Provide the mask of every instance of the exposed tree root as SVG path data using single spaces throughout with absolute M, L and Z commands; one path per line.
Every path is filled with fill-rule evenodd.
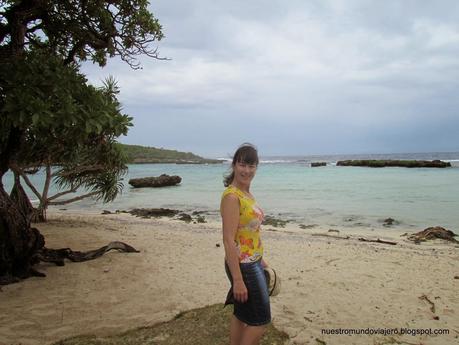
M 74 262 L 81 262 L 95 259 L 103 255 L 109 251 L 115 249 L 122 252 L 126 252 L 130 253 L 134 252 L 138 253 L 139 251 L 127 244 L 119 241 L 115 241 L 109 243 L 109 244 L 98 249 L 84 252 L 78 251 L 74 251 L 69 248 L 53 249 L 49 249 L 45 247 L 37 254 L 38 261 L 46 262 L 50 262 L 54 263 L 59 266 L 64 266 L 64 259 L 68 259 Z
M 37 251 L 32 260 L 33 266 L 41 262 L 50 262 L 55 264 L 58 266 L 65 266 L 65 258 L 73 262 L 81 262 L 96 259 L 111 250 L 116 250 L 129 253 L 136 253 L 140 252 L 133 247 L 125 243 L 116 241 L 108 243 L 109 244 L 98 249 L 83 252 L 81 251 L 74 251 L 69 248 L 51 249 L 44 247 Z M 20 276 L 7 275 L 0 277 L 0 285 L 5 285 L 15 283 L 32 276 L 45 277 L 46 275 L 32 267 L 29 267 L 28 271 Z

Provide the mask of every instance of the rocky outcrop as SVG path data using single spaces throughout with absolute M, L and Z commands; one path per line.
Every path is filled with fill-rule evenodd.
M 325 166 L 328 164 L 325 162 L 311 162 L 311 167 L 316 167 Z
M 270 225 L 277 228 L 277 227 L 281 227 L 284 228 L 287 223 L 291 221 L 287 220 L 284 220 L 268 215 L 267 214 L 264 218 L 263 222 L 262 224 L 266 226 L 266 225 Z
M 383 224 L 382 225 L 386 227 L 390 227 L 394 225 L 399 225 L 400 223 L 400 222 L 390 217 L 388 218 L 387 218 L 383 220 L 382 221 Z
M 153 218 L 166 217 L 173 217 L 179 213 L 181 212 L 178 210 L 163 208 L 136 208 L 131 210 L 130 209 L 129 213 L 136 216 L 144 218 L 148 218 L 155 217 Z
M 141 218 L 154 218 L 167 217 L 183 221 L 187 223 L 193 222 L 194 224 L 199 223 L 205 223 L 207 222 L 205 218 L 201 213 L 205 213 L 202 211 L 194 211 L 192 216 L 179 210 L 164 208 L 136 208 L 129 211 L 120 211 L 122 212 L 126 212 Z
M 170 176 L 166 174 L 163 174 L 158 177 L 150 177 L 130 179 L 129 184 L 135 188 L 154 187 L 174 186 L 181 183 L 181 177 L 174 175 L 175 176 Z
M 429 161 L 423 160 L 346 160 L 342 161 L 338 161 L 336 165 L 339 166 L 354 166 L 377 167 L 396 167 L 419 168 L 440 168 L 451 167 L 451 163 L 438 160 Z

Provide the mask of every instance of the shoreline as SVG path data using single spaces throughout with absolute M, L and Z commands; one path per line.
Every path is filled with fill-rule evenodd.
M 0 295 L 0 344 L 48 344 L 72 336 L 83 334 L 106 335 L 169 320 L 179 313 L 187 310 L 223 302 L 229 286 L 223 267 L 224 252 L 219 223 L 189 224 L 177 220 L 137 218 L 128 214 L 112 214 L 64 212 L 49 212 L 49 222 L 36 225 L 45 236 L 47 248 L 69 247 L 75 250 L 91 250 L 116 240 L 126 242 L 142 252 L 137 254 L 110 252 L 95 260 L 81 263 L 66 262 L 64 268 L 42 263 L 37 269 L 47 274 L 46 278 L 30 278 L 19 283 L 1 287 Z M 348 240 L 312 235 L 316 233 L 328 234 L 328 229 L 292 229 L 287 227 L 271 230 L 271 226 L 264 226 L 262 235 L 265 245 L 265 258 L 279 272 L 282 279 L 282 293 L 271 301 L 274 326 L 289 335 L 293 344 L 316 344 L 316 337 L 328 343 L 359 344 L 387 341 L 387 336 L 345 336 L 322 334 L 321 329 L 352 328 L 444 328 L 450 330 L 450 335 L 432 336 L 392 336 L 396 339 L 427 344 L 445 344 L 457 341 L 459 333 L 456 320 L 459 312 L 459 279 L 454 279 L 459 273 L 459 246 L 438 240 L 418 245 L 399 237 L 395 246 L 357 241 L 357 237 L 366 234 L 356 233 Z M 429 303 L 419 298 L 424 295 L 436 305 L 436 312 L 431 312 Z
M 315 223 L 310 224 L 306 221 L 297 219 L 295 215 L 280 212 L 278 215 L 267 214 L 266 216 L 274 220 L 274 222 L 263 222 L 263 228 L 270 231 L 291 232 L 298 232 L 306 235 L 318 232 L 322 233 L 328 231 L 333 232 L 337 231 L 345 235 L 365 235 L 378 237 L 384 237 L 388 239 L 399 239 L 400 235 L 407 233 L 413 233 L 421 231 L 429 227 L 440 226 L 455 231 L 457 230 L 440 224 L 432 223 L 427 223 L 423 226 L 407 223 L 402 220 L 396 219 L 380 217 L 377 219 L 367 219 L 362 216 L 354 214 L 350 214 L 342 219 L 340 223 L 335 221 L 331 221 L 327 224 Z M 210 224 L 215 227 L 220 227 L 220 215 L 217 209 L 213 210 L 194 208 L 182 209 L 176 208 L 172 205 L 166 206 L 153 207 L 152 209 L 170 209 L 176 212 L 176 216 L 161 216 L 159 217 L 151 216 L 147 219 L 158 219 L 169 220 L 173 222 L 177 221 L 183 224 L 190 224 L 183 220 L 180 220 L 178 216 L 182 214 L 191 215 L 194 217 L 192 222 L 196 220 L 196 215 L 202 215 L 205 220 L 204 224 Z M 130 215 L 133 209 L 148 210 L 151 208 L 131 208 L 127 210 L 117 209 L 113 207 L 87 208 L 69 207 L 64 209 L 55 205 L 49 208 L 49 214 L 70 215 L 78 215 L 85 214 L 93 216 L 102 215 Z M 394 225 L 385 225 L 386 219 L 392 219 Z M 135 219 L 143 217 L 132 215 Z

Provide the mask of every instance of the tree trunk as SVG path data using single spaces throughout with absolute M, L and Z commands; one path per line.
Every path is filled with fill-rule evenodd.
M 46 210 L 47 206 L 43 207 L 41 205 L 37 208 L 34 208 L 31 220 L 31 222 L 36 223 L 43 223 L 47 221 L 46 212 Z
M 49 181 L 45 183 L 45 187 L 42 196 L 38 191 L 32 183 L 28 177 L 26 172 L 22 169 L 21 169 L 16 165 L 10 163 L 10 167 L 14 174 L 15 178 L 15 183 L 11 195 L 15 202 L 19 202 L 21 209 L 25 210 L 25 213 L 29 216 L 32 223 L 37 223 L 46 222 L 46 212 L 49 202 L 44 196 L 47 198 L 49 186 Z M 32 191 L 39 200 L 39 204 L 38 208 L 34 208 L 31 203 L 30 200 L 23 189 L 20 180 L 21 176 L 25 183 Z M 47 179 L 51 180 L 51 176 L 48 177 L 49 174 L 47 174 Z M 16 190 L 16 186 L 20 187 Z
M 30 221 L 19 209 L 16 204 L 6 192 L 0 182 L 0 284 L 8 284 L 29 277 L 35 273 L 32 267 L 36 260 L 35 255 L 44 245 L 44 237 L 40 234 L 38 230 L 30 226 Z
M 36 272 L 31 268 L 36 260 L 35 255 L 44 245 L 44 238 L 37 229 L 31 227 L 30 220 L 20 208 L 28 208 L 26 201 L 21 207 L 13 200 L 24 200 L 25 193 L 20 184 L 15 183 L 16 187 L 12 199 L 5 190 L 2 181 L 4 174 L 9 170 L 9 165 L 19 145 L 23 132 L 12 126 L 4 143 L 0 149 L 0 284 L 8 284 L 30 276 Z
M 33 222 L 33 218 L 36 211 L 32 205 L 20 182 L 20 175 L 14 171 L 14 184 L 10 194 L 11 200 L 15 203 L 19 210 L 25 217 Z

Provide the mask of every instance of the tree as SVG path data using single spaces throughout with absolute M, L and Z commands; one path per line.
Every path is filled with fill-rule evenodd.
M 37 254 L 44 245 L 44 239 L 37 229 L 31 228 L 30 219 L 24 211 L 24 192 L 19 180 L 20 170 L 16 171 L 15 179 L 17 183 L 11 195 L 5 191 L 1 179 L 8 170 L 21 169 L 36 160 L 44 163 L 48 153 L 54 153 L 49 161 L 52 165 L 56 162 L 55 158 L 64 162 L 60 180 L 71 187 L 92 176 L 88 171 L 72 175 L 72 159 L 85 157 L 85 145 L 96 142 L 101 151 L 96 154 L 101 157 L 104 152 L 113 148 L 112 142 L 117 133 L 126 129 L 129 119 L 120 114 L 119 122 L 113 121 L 113 117 L 103 115 L 107 108 L 116 105 L 104 92 L 88 85 L 81 74 L 77 73 L 79 61 L 90 60 L 102 66 L 106 63 L 108 57 L 119 56 L 133 68 L 140 67 L 135 57 L 141 53 L 159 59 L 156 50 L 149 49 L 149 44 L 163 37 L 159 23 L 147 9 L 148 2 L 144 0 L 125 0 L 113 1 L 91 0 L 69 1 L 27 0 L 9 0 L 0 2 L 0 64 L 2 72 L 0 83 L 0 274 L 5 283 L 33 274 L 32 265 L 37 261 Z M 73 150 L 40 150 L 45 147 L 64 148 L 65 140 L 81 132 L 71 132 L 84 121 L 87 138 L 86 144 Z M 34 70 L 27 72 L 27 68 L 34 68 L 33 60 L 45 62 L 39 72 L 49 76 L 53 82 L 49 82 L 46 78 L 39 78 Z M 10 84 L 14 77 L 8 72 L 18 67 L 22 72 L 20 84 Z M 80 117 L 86 114 L 97 114 L 96 119 Z M 20 103 L 20 107 L 14 107 L 13 94 Z M 105 135 L 107 129 L 113 130 L 112 134 Z M 116 163 L 116 153 L 111 159 Z M 84 106 L 89 107 L 89 112 L 85 112 Z M 68 90 L 75 87 L 74 94 Z M 43 61 L 43 53 L 48 57 Z
M 114 145 L 116 137 L 127 133 L 131 118 L 121 114 L 121 108 L 116 96 L 119 91 L 113 78 L 107 79 L 103 88 L 95 88 L 87 84 L 85 77 L 80 74 L 75 66 L 62 65 L 62 60 L 40 51 L 33 51 L 28 54 L 26 58 L 15 63 L 11 68 L 4 63 L 0 68 L 0 77 L 4 82 L 5 103 L 2 114 L 5 119 L 14 119 L 17 127 L 27 128 L 27 134 L 17 156 L 16 163 L 11 163 L 10 168 L 16 176 L 21 176 L 40 202 L 34 221 L 45 221 L 47 205 L 65 204 L 91 196 L 108 202 L 114 199 L 123 186 L 119 181 L 126 168 L 125 164 L 126 160 L 118 146 Z M 36 172 L 43 166 L 46 175 L 43 192 L 37 190 L 28 177 L 29 172 Z M 53 178 L 65 191 L 50 196 L 48 191 Z M 88 193 L 70 199 L 60 200 L 64 196 L 76 192 L 82 186 Z M 34 215 L 34 211 L 25 199 L 21 203 L 23 213 Z M 21 199 L 23 194 L 17 191 L 16 199 Z

